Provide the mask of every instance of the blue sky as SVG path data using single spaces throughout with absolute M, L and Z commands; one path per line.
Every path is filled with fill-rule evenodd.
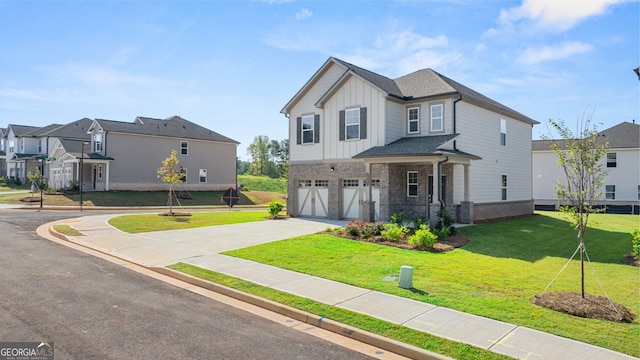
M 287 137 L 287 120 L 279 111 L 331 55 L 391 78 L 423 68 L 431 68 L 541 122 L 533 131 L 534 139 L 548 132 L 545 120 L 552 118 L 574 123 L 587 111 L 602 130 L 623 121 L 639 120 L 640 82 L 632 70 L 640 65 L 640 3 L 636 0 L 410 1 L 108 1 L 0 1 L 0 128 L 12 124 L 44 126 L 53 123 L 67 123 L 84 117 L 131 121 L 137 116 L 165 118 L 176 114 L 241 142 L 237 155 L 247 160 L 246 148 L 257 134 L 280 140 Z

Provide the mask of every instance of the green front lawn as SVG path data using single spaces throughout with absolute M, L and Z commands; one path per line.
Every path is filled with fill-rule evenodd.
M 260 211 L 236 211 L 221 210 L 212 212 L 196 212 L 189 216 L 161 216 L 157 214 L 142 214 L 126 215 L 113 218 L 109 220 L 109 224 L 123 231 L 130 233 L 137 233 L 155 231 L 183 229 L 219 225 L 259 221 L 268 219 L 268 214 L 266 210 Z
M 227 254 L 354 285 L 410 298 L 571 338 L 639 357 L 640 322 L 637 318 L 632 324 L 617 323 L 573 317 L 533 305 L 529 300 L 536 294 L 540 294 L 566 263 L 577 247 L 576 233 L 560 213 L 545 213 L 534 217 L 462 228 L 458 230 L 472 239 L 470 244 L 461 249 L 438 254 L 397 249 L 375 244 L 359 242 L 328 235 L 310 235 L 228 252 Z M 631 230 L 639 226 L 639 217 L 630 215 L 599 214 L 592 218 L 598 222 L 586 233 L 586 247 L 596 274 L 610 298 L 632 310 L 636 314 L 640 313 L 640 268 L 620 264 L 620 259 L 631 250 Z M 547 291 L 580 291 L 580 274 L 579 261 L 573 260 Z M 396 283 L 381 280 L 386 276 L 397 274 L 402 264 L 414 267 L 414 292 L 398 288 Z M 603 295 L 590 267 L 586 265 L 586 289 L 589 294 Z

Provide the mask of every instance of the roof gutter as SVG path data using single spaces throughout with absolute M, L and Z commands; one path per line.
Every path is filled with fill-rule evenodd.
M 456 124 L 457 126 L 456 111 L 456 107 L 457 103 L 463 99 L 463 95 L 460 93 L 458 93 L 459 97 L 459 99 L 455 100 L 453 103 L 453 133 L 456 134 L 457 129 Z M 457 151 L 458 151 L 457 147 L 456 140 L 454 140 L 453 145 L 454 150 Z

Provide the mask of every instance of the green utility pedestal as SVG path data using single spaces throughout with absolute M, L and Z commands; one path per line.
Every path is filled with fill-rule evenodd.
M 413 268 L 410 266 L 401 266 L 400 275 L 398 285 L 400 288 L 409 289 L 413 288 L 412 284 L 413 272 Z

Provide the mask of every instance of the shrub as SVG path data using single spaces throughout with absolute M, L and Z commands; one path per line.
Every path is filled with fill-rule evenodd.
M 438 218 L 438 222 L 436 224 L 434 228 L 437 231 L 444 231 L 445 227 L 448 231 L 445 236 L 455 233 L 455 227 L 453 226 L 454 220 L 443 206 L 437 213 Z
M 379 223 L 375 222 L 377 223 L 364 223 L 364 225 L 362 229 L 362 236 L 366 238 L 369 238 L 380 235 L 384 228 L 383 224 Z
M 632 232 L 631 231 L 632 239 L 632 252 L 634 259 L 640 259 L 640 230 L 636 229 Z
M 439 239 L 443 239 L 450 235 L 451 234 L 451 230 L 449 230 L 453 227 L 444 227 L 440 229 L 434 229 L 433 232 L 436 236 Z
M 79 181 L 75 180 L 70 180 L 68 186 L 64 189 L 66 189 L 69 191 L 75 192 L 79 191 Z
M 420 229 L 423 225 L 428 226 L 427 219 L 425 216 L 415 216 L 411 221 L 415 230 Z
M 384 225 L 384 231 L 381 231 L 381 235 L 387 239 L 387 240 L 397 242 L 401 238 L 408 233 L 408 229 L 405 226 L 399 225 L 396 223 L 391 223 Z
M 438 238 L 436 234 L 432 233 L 427 226 L 423 224 L 415 232 L 415 234 L 410 236 L 408 240 L 409 244 L 416 248 L 420 248 L 431 249 L 435 244 Z
M 410 214 L 406 211 L 402 211 L 398 213 L 396 213 L 391 215 L 390 220 L 391 223 L 396 224 L 400 226 L 403 226 L 404 219 Z
M 355 220 L 351 221 L 345 225 L 345 231 L 350 235 L 355 237 L 359 237 L 362 235 L 362 231 L 364 227 L 364 222 L 361 220 Z
M 268 203 L 268 211 L 271 216 L 276 217 L 277 217 L 280 212 L 284 209 L 284 205 L 281 201 L 277 200 L 274 200 Z

